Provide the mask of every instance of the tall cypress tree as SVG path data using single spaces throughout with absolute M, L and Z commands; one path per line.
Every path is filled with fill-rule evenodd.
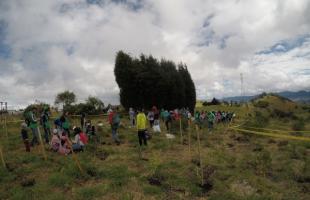
M 160 108 L 171 109 L 186 107 L 188 107 L 192 110 L 194 109 L 196 100 L 195 86 L 187 69 L 186 65 L 180 64 L 177 68 L 174 62 L 162 59 L 160 62 L 152 56 L 146 56 L 142 54 L 139 59 L 135 58 L 132 58 L 127 54 L 121 51 L 117 53 L 114 72 L 115 73 L 116 81 L 120 89 L 120 102 L 127 110 L 129 107 L 150 109 L 154 105 Z
M 182 64 L 179 64 L 179 71 L 181 75 L 185 85 L 185 106 L 189 108 L 192 111 L 194 111 L 196 103 L 196 91 L 194 83 L 188 70 L 186 65 Z

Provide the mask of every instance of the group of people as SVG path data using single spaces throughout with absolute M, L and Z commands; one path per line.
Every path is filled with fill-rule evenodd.
M 151 137 L 148 131 L 148 127 L 155 132 L 161 133 L 160 120 L 164 123 L 167 131 L 170 133 L 172 122 L 181 120 L 182 118 L 188 120 L 189 122 L 193 121 L 201 128 L 204 123 L 207 122 L 209 131 L 213 130 L 214 123 L 230 123 L 235 115 L 233 112 L 215 111 L 196 111 L 193 117 L 189 109 L 177 109 L 169 111 L 164 109 L 158 110 L 156 106 L 154 106 L 148 111 L 146 113 L 144 109 L 137 109 L 136 111 L 132 108 L 129 109 L 129 113 L 130 127 L 136 127 L 138 135 L 138 139 L 140 146 L 147 145 L 147 139 Z M 71 140 L 70 125 L 68 118 L 68 112 L 64 112 L 61 116 L 54 121 L 55 128 L 53 130 L 51 140 L 49 140 L 51 133 L 51 131 L 49 108 L 44 108 L 40 118 L 40 124 L 44 131 L 44 135 L 45 143 L 49 144 L 53 151 L 66 155 L 73 151 L 83 151 L 84 147 L 88 142 L 89 138 L 96 135 L 96 128 L 92 125 L 90 120 L 86 120 L 86 114 L 81 114 L 81 127 L 73 127 L 74 140 Z M 21 134 L 26 147 L 26 151 L 30 151 L 30 147 L 39 144 L 38 139 L 39 135 L 38 120 L 36 119 L 37 109 L 34 107 L 27 115 L 25 119 L 25 123 L 22 123 L 22 127 Z M 119 146 L 121 142 L 118 135 L 118 129 L 121 124 L 121 118 L 117 108 L 111 108 L 108 112 L 108 120 L 111 127 L 112 137 L 113 141 Z M 32 130 L 33 138 L 29 144 L 28 138 L 27 127 Z
M 210 111 L 208 112 L 204 111 L 198 112 L 200 111 L 196 111 L 194 116 L 195 122 L 201 129 L 202 124 L 207 121 L 208 125 L 208 130 L 210 131 L 213 129 L 214 123 L 228 123 L 232 121 L 235 116 L 236 116 L 234 112 L 216 111 Z
M 39 121 L 35 116 L 39 114 L 36 107 L 35 107 L 27 113 L 26 112 L 25 121 L 21 125 L 21 133 L 23 141 L 25 145 L 26 151 L 29 152 L 31 147 L 39 144 L 38 138 L 41 137 L 39 130 L 39 125 L 41 125 L 44 131 L 44 139 L 46 144 L 50 145 L 50 149 L 55 152 L 65 155 L 69 154 L 73 151 L 83 151 L 84 147 L 88 142 L 88 135 L 95 135 L 95 126 L 92 126 L 90 120 L 86 121 L 84 116 L 83 124 L 81 123 L 82 128 L 78 127 L 73 127 L 73 133 L 75 139 L 71 140 L 70 128 L 72 128 L 68 119 L 68 112 L 65 112 L 59 117 L 54 120 L 54 128 L 51 136 L 50 112 L 48 107 L 44 107 L 44 108 Z M 30 143 L 27 129 L 30 128 L 33 136 Z
M 176 109 L 168 111 L 169 110 L 165 109 L 158 110 L 156 106 L 153 106 L 152 109 L 147 112 L 145 112 L 149 126 L 155 132 L 161 132 L 160 125 L 160 121 L 162 121 L 165 125 L 167 132 L 171 131 L 171 125 L 173 121 L 177 121 L 181 119 L 182 117 L 188 120 L 191 120 L 192 116 L 191 112 L 187 109 L 183 108 L 184 109 Z M 136 126 L 136 122 L 137 112 L 132 108 L 130 108 L 129 111 L 130 127 L 134 127 Z

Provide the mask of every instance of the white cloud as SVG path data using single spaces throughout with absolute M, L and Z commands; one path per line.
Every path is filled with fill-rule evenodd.
M 8 44 L 11 50 L 10 56 L 6 58 L 0 56 L 0 88 L 1 96 L 12 105 L 25 105 L 37 99 L 52 103 L 56 94 L 66 89 L 73 90 L 81 101 L 89 95 L 95 95 L 103 99 L 105 103 L 118 103 L 118 91 L 113 72 L 115 55 L 118 50 L 123 50 L 137 57 L 140 53 L 151 54 L 159 58 L 163 57 L 179 62 L 185 62 L 188 66 L 197 88 L 198 98 L 206 98 L 240 95 L 240 73 L 244 74 L 246 94 L 253 94 L 264 91 L 272 91 L 310 89 L 309 74 L 303 72 L 310 69 L 310 48 L 309 39 L 304 38 L 302 44 L 288 50 L 279 42 L 301 37 L 310 32 L 309 13 L 310 3 L 306 0 L 295 1 L 289 0 L 232 1 L 178 0 L 154 0 L 146 1 L 130 0 L 128 4 L 106 0 L 98 4 L 88 4 L 83 0 L 49 0 L 45 1 L 35 0 L 22 1 L 11 0 L 0 2 L 0 19 L 6 23 L 5 36 L 0 43 L 0 53 L 2 43 Z M 258 53 L 273 46 L 279 52 Z

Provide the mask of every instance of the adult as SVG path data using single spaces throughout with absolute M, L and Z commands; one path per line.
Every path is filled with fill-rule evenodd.
M 39 144 L 38 139 L 39 135 L 38 134 L 38 127 L 37 120 L 35 116 L 36 111 L 37 111 L 36 107 L 33 107 L 31 111 L 28 112 L 27 120 L 29 125 L 28 125 L 32 132 L 33 136 L 31 143 L 31 146 L 34 146 L 35 144 Z
M 147 123 L 145 112 L 144 114 L 143 109 L 139 110 L 139 112 L 137 116 L 137 127 L 138 133 L 139 145 L 142 146 L 143 142 L 145 146 L 147 146 L 146 131 L 146 123 Z
M 120 141 L 118 136 L 117 129 L 119 128 L 120 122 L 120 117 L 117 111 L 117 107 L 116 109 L 114 108 L 109 114 L 108 119 L 109 117 L 109 122 L 111 126 L 112 133 L 112 137 L 115 143 L 118 145 L 120 144 Z
M 21 125 L 21 135 L 25 146 L 26 152 L 30 152 L 30 147 L 28 139 L 27 124 L 23 122 Z
M 207 116 L 208 120 L 208 129 L 210 132 L 213 128 L 213 124 L 215 119 L 215 117 L 214 113 L 210 111 L 210 113 L 209 111 Z
M 51 134 L 50 128 L 51 128 L 49 120 L 49 111 L 48 107 L 45 107 L 41 116 L 41 125 L 43 126 L 44 132 L 45 141 L 48 145 L 49 141 L 49 137 Z
M 68 112 L 64 112 L 60 118 L 61 124 L 61 126 L 65 134 L 66 133 L 68 137 L 69 139 L 70 137 L 70 124 L 68 118 L 69 113 Z
M 86 114 L 83 112 L 81 115 L 80 123 L 81 125 L 82 130 L 83 130 L 85 125 L 86 119 Z
M 147 118 L 149 122 L 150 126 L 150 128 L 152 128 L 154 124 L 154 113 L 152 110 L 148 112 Z
M 160 123 L 159 116 L 160 114 L 158 109 L 157 109 L 154 105 L 152 109 L 154 113 L 154 123 L 153 128 L 154 132 L 159 132 L 159 133 L 161 132 L 160 127 Z
M 166 109 L 163 114 L 164 119 L 167 131 L 171 130 L 169 129 L 169 125 L 172 120 L 172 118 L 170 114 Z
M 133 127 L 135 126 L 135 120 L 136 114 L 133 108 L 131 108 L 130 107 L 129 112 L 130 126 Z

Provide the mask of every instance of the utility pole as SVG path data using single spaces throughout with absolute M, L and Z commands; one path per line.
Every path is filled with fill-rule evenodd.
M 243 73 L 240 73 L 241 88 L 241 89 L 240 93 L 241 91 L 241 100 L 242 98 L 241 103 L 243 103 L 244 99 L 244 92 L 243 79 Z

